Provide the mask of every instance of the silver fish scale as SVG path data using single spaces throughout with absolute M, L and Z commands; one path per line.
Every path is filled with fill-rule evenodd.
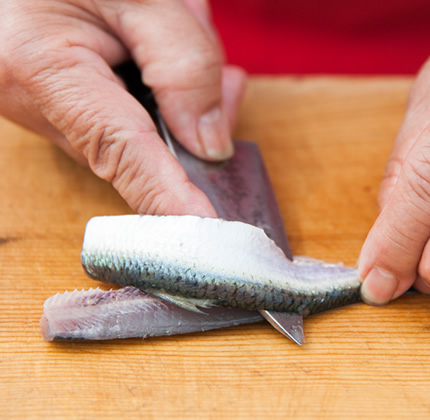
M 334 287 L 329 290 L 319 292 L 311 290 L 306 292 L 291 290 L 269 283 L 259 284 L 246 282 L 242 279 L 234 278 L 223 279 L 210 276 L 188 267 L 171 266 L 142 262 L 127 255 L 120 255 L 114 253 L 100 251 L 96 253 L 82 253 L 81 258 L 84 268 L 90 277 L 102 281 L 115 283 L 124 286 L 132 285 L 143 290 L 156 289 L 175 295 L 192 298 L 212 300 L 215 305 L 255 310 L 263 309 L 281 312 L 295 312 L 305 316 L 359 302 L 360 296 L 359 285 L 347 287 Z

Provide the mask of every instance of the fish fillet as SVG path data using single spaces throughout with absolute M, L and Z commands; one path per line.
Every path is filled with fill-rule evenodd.
M 192 216 L 161 216 L 131 215 L 92 218 L 87 224 L 81 256 L 82 265 L 91 278 L 124 286 L 132 285 L 148 292 L 180 299 L 191 299 L 219 306 L 234 307 L 251 310 L 265 309 L 281 312 L 294 312 L 304 316 L 346 305 L 360 301 L 360 282 L 356 269 L 338 264 L 329 264 L 309 259 L 300 259 L 292 263 L 262 229 L 244 223 Z
M 219 308 L 204 309 L 199 313 L 189 311 L 150 295 L 134 287 L 130 286 L 115 290 L 105 291 L 96 289 L 68 292 L 50 297 L 44 302 L 44 311 L 40 324 L 43 338 L 47 341 L 58 339 L 101 340 L 181 334 L 239 325 L 247 323 L 253 323 L 263 320 L 258 312 L 237 309 Z

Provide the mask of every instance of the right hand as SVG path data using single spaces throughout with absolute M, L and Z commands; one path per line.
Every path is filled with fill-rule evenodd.
M 223 65 L 222 50 L 211 22 L 207 1 L 203 0 L 62 0 L 3 0 L 0 6 L 0 112 L 8 118 L 52 139 L 78 161 L 88 164 L 95 174 L 111 183 L 134 210 L 140 213 L 217 215 L 206 196 L 190 183 L 185 173 L 159 137 L 152 121 L 146 111 L 126 90 L 111 68 L 131 58 L 136 62 L 142 72 L 143 81 L 152 88 L 161 112 L 173 134 L 191 152 L 203 159 L 216 160 L 228 158 L 233 152 L 230 134 L 244 85 L 244 74 L 241 69 Z
M 419 73 L 411 89 L 405 116 L 386 167 L 385 176 L 380 188 L 379 201 L 381 211 L 366 239 L 359 259 L 358 270 L 363 283 L 361 290 L 363 299 L 370 304 L 383 305 L 405 293 L 412 285 L 421 292 L 430 294 L 430 60 L 428 60 Z

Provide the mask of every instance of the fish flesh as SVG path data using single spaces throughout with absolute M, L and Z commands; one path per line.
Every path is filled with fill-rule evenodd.
M 193 216 L 167 216 L 127 215 L 95 217 L 87 223 L 81 255 L 81 262 L 88 275 L 92 278 L 125 286 L 131 285 L 145 291 L 189 308 L 215 306 L 294 313 L 305 316 L 361 301 L 360 282 L 356 269 L 339 264 L 330 264 L 311 259 L 297 259 L 291 262 L 262 229 L 245 223 Z
M 200 313 L 192 312 L 148 294 L 132 286 L 128 286 L 117 290 L 104 291 L 99 288 L 95 289 L 67 292 L 50 297 L 44 302 L 44 310 L 40 323 L 43 338 L 47 341 L 60 340 L 101 340 L 181 334 L 258 322 L 263 319 L 258 312 L 239 309 L 219 308 L 203 309 Z

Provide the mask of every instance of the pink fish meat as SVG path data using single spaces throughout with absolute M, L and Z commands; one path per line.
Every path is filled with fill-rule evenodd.
M 43 338 L 47 341 L 58 339 L 103 340 L 136 337 L 158 336 L 180 334 L 214 329 L 261 321 L 262 317 L 256 312 L 246 310 L 215 307 L 207 309 L 203 309 L 199 312 L 190 311 L 146 293 L 134 287 L 130 286 L 117 290 L 104 291 L 99 288 L 79 291 L 67 292 L 50 297 L 44 302 L 44 311 L 40 323 Z

